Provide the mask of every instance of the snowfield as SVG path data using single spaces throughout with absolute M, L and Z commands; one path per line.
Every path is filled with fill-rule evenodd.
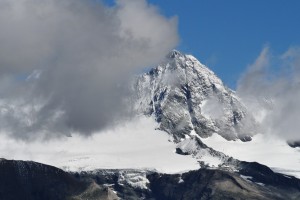
M 73 133 L 73 137 L 68 137 L 50 140 L 42 142 L 38 141 L 27 143 L 23 141 L 17 141 L 0 133 L 0 157 L 7 159 L 24 160 L 30 160 L 47 164 L 71 171 L 78 171 L 100 169 L 126 169 L 131 168 L 154 169 L 163 173 L 175 173 L 198 169 L 199 165 L 195 159 L 190 156 L 179 155 L 175 153 L 176 144 L 169 141 L 169 134 L 155 129 L 157 124 L 151 118 L 141 117 L 139 119 L 135 119 L 125 125 L 121 125 L 111 130 L 101 132 L 89 137 L 84 137 Z
M 250 142 L 243 142 L 239 140 L 235 141 L 228 141 L 219 135 L 214 133 L 211 137 L 201 139 L 205 144 L 214 149 L 222 152 L 229 156 L 244 161 L 254 162 L 255 161 L 260 163 L 266 165 L 271 168 L 275 171 L 295 176 L 300 178 L 300 148 L 292 148 L 282 139 L 275 136 L 277 135 L 266 135 L 258 134 L 254 136 Z
M 88 137 L 76 134 L 71 137 L 58 138 L 45 141 L 35 140 L 37 141 L 27 142 L 13 139 L 4 134 L 0 134 L 0 157 L 5 159 L 26 160 L 30 160 L 55 166 L 70 171 L 83 171 L 99 169 L 149 169 L 164 173 L 179 173 L 199 169 L 200 167 L 197 161 L 203 161 L 211 167 L 217 167 L 221 162 L 218 157 L 213 157 L 202 149 L 195 155 L 180 155 L 175 153 L 176 147 L 180 146 L 188 152 L 196 149 L 188 138 L 177 144 L 173 143 L 171 137 L 165 132 L 157 130 L 157 123 L 151 118 L 142 116 L 113 129 L 101 132 Z M 216 133 L 210 137 L 201 139 L 205 144 L 214 149 L 234 158 L 245 161 L 255 161 L 270 167 L 275 171 L 295 176 L 300 178 L 300 148 L 290 148 L 283 139 L 273 136 L 263 135 L 259 134 L 254 136 L 252 141 L 248 142 L 243 142 L 239 140 L 233 141 L 228 141 Z

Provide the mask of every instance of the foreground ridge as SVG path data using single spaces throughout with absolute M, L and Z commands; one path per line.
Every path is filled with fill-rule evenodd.
M 180 174 L 163 174 L 148 170 L 126 169 L 113 170 L 107 169 L 98 170 L 76 173 L 69 173 L 54 167 L 35 162 L 7 160 L 3 159 L 0 162 L 0 199 L 12 200 L 19 199 L 28 199 L 32 200 L 43 199 L 71 199 L 75 200 L 80 199 L 105 200 L 122 199 L 129 199 L 176 200 L 201 199 L 205 200 L 212 199 L 234 199 L 279 200 L 299 199 L 300 195 L 300 180 L 293 177 L 275 173 L 267 167 L 258 163 L 240 162 L 240 171 L 230 172 L 218 169 L 213 169 L 205 168 Z

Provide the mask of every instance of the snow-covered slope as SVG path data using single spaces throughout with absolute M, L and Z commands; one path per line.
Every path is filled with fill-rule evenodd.
M 202 140 L 205 144 L 217 151 L 220 151 L 229 156 L 231 156 L 237 159 L 250 162 L 258 162 L 262 164 L 266 165 L 276 171 L 283 173 L 292 175 L 300 178 L 300 148 L 292 148 L 288 145 L 284 139 L 277 137 L 273 135 L 266 135 L 258 134 L 253 137 L 252 141 L 248 142 L 234 141 L 228 141 L 216 134 L 214 134 L 210 137 Z
M 229 140 L 240 139 L 244 141 L 252 139 L 250 138 L 255 132 L 255 121 L 233 91 L 224 86 L 221 80 L 211 71 L 194 57 L 190 55 L 181 54 L 179 51 L 173 50 L 167 57 L 165 61 L 148 72 L 138 77 L 134 85 L 137 100 L 136 107 L 137 110 L 147 115 L 152 115 L 160 125 L 160 129 L 165 131 L 173 135 L 177 141 L 190 134 L 193 129 L 200 137 L 208 137 L 213 133 L 217 133 Z
M 199 137 L 200 136 L 193 136 L 183 140 L 177 144 L 176 152 L 179 154 L 188 155 L 192 155 L 199 163 L 201 167 L 218 168 L 226 168 L 226 170 L 231 171 L 235 171 L 238 167 L 237 163 L 238 161 L 234 159 L 219 151 L 217 151 L 203 143 Z
M 95 134 L 90 137 L 85 137 L 73 134 L 73 137 L 69 137 L 54 139 L 47 141 L 35 141 L 29 142 L 17 141 L 0 133 L 0 158 L 20 160 L 31 160 L 55 166 L 64 169 L 74 171 L 83 171 L 98 169 L 126 169 L 124 168 L 140 169 L 144 168 L 156 170 L 165 173 L 174 173 L 191 170 L 200 168 L 198 162 L 191 156 L 180 155 L 175 153 L 176 146 L 171 140 L 169 135 L 163 131 L 155 130 L 157 125 L 152 118 L 140 117 L 134 119 L 126 124 L 122 124 L 112 129 Z

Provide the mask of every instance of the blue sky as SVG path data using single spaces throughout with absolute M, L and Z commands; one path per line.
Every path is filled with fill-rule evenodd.
M 192 54 L 214 71 L 229 87 L 234 88 L 239 77 L 256 58 L 265 45 L 269 45 L 273 54 L 281 54 L 290 47 L 300 45 L 300 0 L 148 0 L 148 2 L 159 7 L 161 13 L 167 16 L 178 16 L 180 40 L 178 49 L 185 53 Z M 104 0 L 112 5 L 113 0 Z

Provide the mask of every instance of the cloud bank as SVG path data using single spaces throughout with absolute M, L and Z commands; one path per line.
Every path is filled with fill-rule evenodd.
M 78 132 L 87 135 L 110 126 L 117 120 L 127 114 L 128 109 L 125 101 L 127 92 L 126 84 L 132 74 L 141 71 L 144 67 L 156 64 L 172 49 L 176 46 L 178 41 L 176 17 L 167 18 L 160 14 L 157 8 L 149 4 L 144 0 L 118 0 L 112 8 L 92 0 L 0 0 L 0 127 L 1 131 L 17 138 L 26 139 L 64 135 L 68 135 L 73 132 Z
M 269 47 L 265 47 L 259 56 L 253 64 L 249 66 L 248 70 L 239 81 L 237 92 L 247 105 L 261 125 L 261 132 L 264 133 L 277 135 L 287 140 L 300 140 L 300 103 L 300 47 L 293 47 L 289 49 L 283 54 L 278 56 L 272 55 Z

